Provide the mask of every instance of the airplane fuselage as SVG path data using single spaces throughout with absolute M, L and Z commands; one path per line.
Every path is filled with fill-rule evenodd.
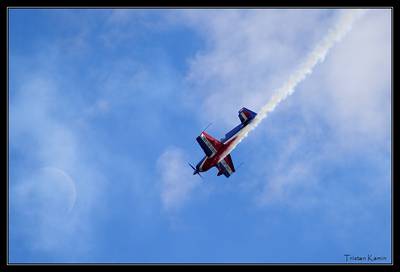
M 234 146 L 236 137 L 232 138 L 228 141 L 225 144 L 221 149 L 219 149 L 215 155 L 211 157 L 204 156 L 202 160 L 197 164 L 196 168 L 199 172 L 203 172 L 207 171 L 211 168 L 214 167 L 222 160 L 232 151 L 232 147 Z

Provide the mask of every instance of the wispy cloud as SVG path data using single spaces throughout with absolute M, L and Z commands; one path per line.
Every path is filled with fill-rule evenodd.
M 323 39 L 309 55 L 306 60 L 294 73 L 290 75 L 288 80 L 277 90 L 266 104 L 262 106 L 257 115 L 252 123 L 244 128 L 237 136 L 239 140 L 233 147 L 234 148 L 245 138 L 246 138 L 249 132 L 257 127 L 268 115 L 271 112 L 283 101 L 294 92 L 298 84 L 302 82 L 313 70 L 316 65 L 324 60 L 329 51 L 335 43 L 340 41 L 346 33 L 350 31 L 355 20 L 360 17 L 362 13 L 359 11 L 349 11 L 344 13 L 340 19 L 333 28 L 329 30 L 327 34 Z
M 206 40 L 207 47 L 192 60 L 188 78 L 198 92 L 194 93 L 198 100 L 205 101 L 199 106 L 200 118 L 221 120 L 226 124 L 230 124 L 235 119 L 231 112 L 240 108 L 244 105 L 255 110 L 259 109 L 264 104 L 274 91 L 284 83 L 293 70 L 324 34 L 332 23 L 332 19 L 327 12 L 317 11 L 277 10 L 253 10 L 249 11 L 237 10 L 227 10 L 216 12 L 199 12 L 195 11 L 184 13 L 182 20 L 188 21 L 191 26 L 202 34 Z M 283 30 L 274 26 L 282 24 L 286 26 Z M 307 42 L 303 41 L 307 36 Z
M 23 84 L 11 85 L 10 112 L 10 152 L 12 156 L 10 162 L 10 219 L 11 237 L 22 237 L 26 247 L 38 252 L 51 253 L 48 258 L 33 260 L 37 262 L 51 262 L 53 257 L 58 256 L 57 261 L 63 260 L 72 261 L 79 258 L 80 254 L 90 249 L 91 232 L 90 215 L 93 211 L 94 204 L 101 195 L 102 188 L 104 184 L 104 178 L 93 163 L 87 156 L 87 150 L 80 140 L 82 136 L 77 128 L 74 118 L 79 107 L 69 100 L 68 93 L 64 93 L 62 84 L 46 70 L 47 64 L 29 75 L 20 76 Z M 25 162 L 23 167 L 12 160 L 17 155 Z M 105 110 L 106 105 L 102 103 L 95 105 L 96 110 Z M 57 64 L 58 58 L 52 54 L 48 61 Z M 18 245 L 12 243 L 11 252 L 13 253 Z M 11 258 L 12 263 L 21 260 Z
M 309 176 L 317 178 L 330 168 L 325 165 L 351 154 L 369 154 L 373 160 L 373 154 L 361 149 L 371 145 L 384 147 L 381 149 L 374 148 L 374 154 L 386 155 L 389 147 L 390 123 L 390 28 L 390 11 L 367 11 L 364 17 L 357 21 L 351 34 L 343 38 L 343 42 L 334 47 L 331 53 L 312 75 L 298 87 L 300 91 L 278 111 L 282 115 L 282 108 L 289 112 L 283 116 L 275 115 L 269 122 L 269 126 L 263 126 L 253 140 L 260 144 L 260 135 L 264 136 L 279 137 L 284 150 L 284 140 L 294 136 L 299 143 L 297 148 L 291 152 L 292 156 L 301 151 L 310 153 L 306 147 L 320 147 L 307 156 L 319 159 L 312 162 L 305 161 L 301 156 L 285 162 L 288 170 L 282 169 L 273 177 L 269 176 L 262 194 L 267 199 L 259 203 L 272 203 L 286 195 L 285 190 L 290 190 L 297 180 L 306 180 Z M 203 16 L 195 12 L 186 14 L 194 28 L 203 33 L 209 44 L 208 48 L 197 56 L 192 62 L 189 80 L 201 91 L 202 103 L 200 109 L 200 118 L 217 119 L 230 124 L 235 122 L 236 117 L 232 112 L 244 105 L 257 111 L 287 78 L 318 42 L 338 19 L 339 11 L 310 11 L 294 12 L 290 11 L 274 12 L 244 12 L 232 10 L 214 20 L 211 13 Z M 290 135 L 285 128 L 290 115 L 305 126 L 301 135 Z M 266 163 L 266 169 L 278 169 L 282 162 L 279 157 Z M 273 26 L 283 23 L 288 26 L 283 30 Z M 297 21 L 300 17 L 308 20 L 299 24 Z M 298 111 L 293 113 L 287 104 Z M 263 159 L 255 158 L 261 165 Z M 267 142 L 265 148 L 267 153 L 269 148 Z M 318 142 L 312 141 L 318 135 Z M 290 124 L 300 129 L 297 124 Z M 273 180 L 278 182 L 273 186 Z M 342 159 L 343 163 L 349 160 Z
M 161 178 L 161 198 L 164 209 L 169 212 L 175 212 L 185 204 L 191 197 L 191 195 L 200 183 L 199 179 L 193 179 L 190 171 L 183 171 L 183 169 L 188 169 L 188 164 L 187 166 L 188 159 L 183 150 L 177 147 L 172 146 L 167 148 L 160 156 L 157 163 L 159 174 Z

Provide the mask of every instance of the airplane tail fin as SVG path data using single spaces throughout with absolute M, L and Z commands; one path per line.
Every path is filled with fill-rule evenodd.
M 244 107 L 238 112 L 239 119 L 240 119 L 242 123 L 246 123 L 254 119 L 257 114 L 257 113 L 254 112 Z

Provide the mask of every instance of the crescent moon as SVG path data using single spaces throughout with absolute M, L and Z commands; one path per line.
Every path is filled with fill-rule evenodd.
M 66 173 L 66 172 L 59 168 L 50 166 L 44 166 L 46 167 L 41 167 L 40 170 L 46 171 L 50 171 L 55 172 L 63 177 L 62 181 L 64 182 L 65 180 L 65 184 L 68 185 L 69 188 L 71 193 L 69 195 L 69 203 L 67 211 L 67 213 L 71 212 L 71 211 L 74 207 L 76 201 L 77 193 L 76 186 L 74 181 L 71 176 Z

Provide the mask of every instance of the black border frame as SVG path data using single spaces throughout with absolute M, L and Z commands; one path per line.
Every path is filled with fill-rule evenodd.
M 192 1 L 190 6 L 188 2 L 178 1 L 173 4 L 164 0 L 149 0 L 144 3 L 132 3 L 122 0 L 116 0 L 111 3 L 103 5 L 86 0 L 59 1 L 47 4 L 43 1 L 15 0 L 0 0 L 0 8 L 1 28 L 4 39 L 2 39 L 1 48 L 5 62 L 2 66 L 6 71 L 2 74 L 3 78 L 1 82 L 5 84 L 4 103 L 6 114 L 6 172 L 5 170 L 6 180 L 2 185 L 2 204 L 6 203 L 1 210 L 1 215 L 5 223 L 5 230 L 0 237 L 5 238 L 5 243 L 1 242 L 0 260 L 0 271 L 5 271 L 23 268 L 31 268 L 44 270 L 80 268 L 107 269 L 134 268 L 141 265 L 150 266 L 174 266 L 178 265 L 191 266 L 261 266 L 285 269 L 292 267 L 299 267 L 314 270 L 326 269 L 347 268 L 363 271 L 372 269 L 400 271 L 398 244 L 398 236 L 397 232 L 399 228 L 397 221 L 398 201 L 394 195 L 398 196 L 398 187 L 395 183 L 394 146 L 394 106 L 395 92 L 394 56 L 396 24 L 395 14 L 397 14 L 398 4 L 394 1 L 365 0 L 361 3 L 356 0 L 345 1 L 340 0 L 325 2 L 326 6 L 314 0 L 301 1 L 291 0 L 271 1 L 259 4 L 252 2 L 247 2 L 238 0 L 230 1 L 231 6 L 218 5 L 214 6 L 207 1 Z M 9 187 L 8 164 L 9 153 L 8 140 L 8 91 L 8 9 L 28 8 L 32 9 L 41 8 L 49 9 L 58 8 L 87 8 L 94 9 L 117 8 L 170 8 L 174 9 L 197 8 L 281 8 L 364 8 L 390 8 L 392 12 L 392 46 L 391 51 L 392 55 L 391 112 L 392 129 L 391 136 L 391 170 L 392 184 L 391 188 L 392 204 L 391 216 L 392 222 L 392 248 L 391 264 L 373 263 L 78 263 L 74 264 L 68 263 L 9 263 L 8 246 L 9 246 L 8 233 L 9 222 L 8 213 L 8 191 Z

